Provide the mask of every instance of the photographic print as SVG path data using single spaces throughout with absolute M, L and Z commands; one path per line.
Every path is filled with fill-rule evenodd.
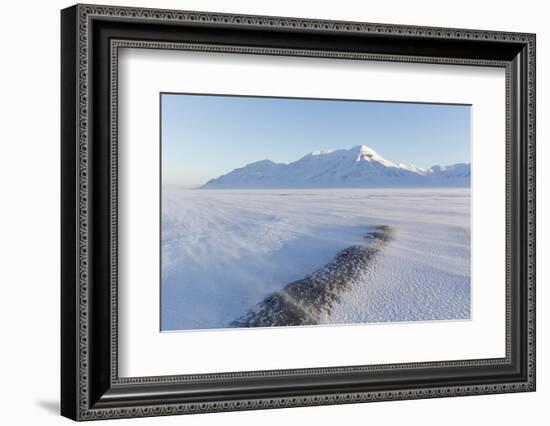
M 471 314 L 471 164 L 471 105 L 447 104 L 171 93 L 161 93 L 161 201 L 161 331 L 176 331 L 241 328 L 470 320 Z

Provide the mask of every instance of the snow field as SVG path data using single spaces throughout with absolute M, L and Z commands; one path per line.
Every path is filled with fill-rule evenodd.
M 191 190 L 163 188 L 162 215 L 162 241 L 161 326 L 163 330 L 180 330 L 230 327 L 230 324 L 268 296 L 293 281 L 301 279 L 332 261 L 337 253 L 349 246 L 367 244 L 363 237 L 376 225 L 389 225 L 395 230 L 395 237 L 377 256 L 372 268 L 367 269 L 362 283 L 341 296 L 341 302 L 319 321 L 326 324 L 467 319 L 470 315 L 470 190 L 461 188 L 425 189 L 393 189 Z

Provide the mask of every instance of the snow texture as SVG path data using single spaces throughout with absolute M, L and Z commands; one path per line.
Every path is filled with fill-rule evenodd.
M 322 151 L 315 151 L 289 164 L 275 163 L 267 159 L 249 164 L 207 182 L 202 188 L 208 189 L 247 188 L 342 188 L 377 187 L 470 187 L 470 164 L 461 163 L 448 166 L 435 166 L 425 169 L 410 165 L 394 163 L 385 159 L 372 149 L 364 145 L 359 145 L 348 150 Z
M 250 312 L 258 312 L 262 303 L 293 283 L 301 282 L 333 267 L 346 249 L 360 255 L 349 278 L 343 279 L 337 290 L 313 292 L 324 300 L 316 309 L 313 324 L 339 324 L 405 321 L 460 320 L 470 318 L 470 190 L 466 188 L 351 189 L 189 190 L 163 187 L 162 208 L 162 249 L 161 330 L 206 329 L 256 325 L 273 326 L 286 324 L 283 320 L 253 324 L 245 321 Z M 380 239 L 369 237 L 381 225 L 391 230 L 392 238 L 380 244 Z M 314 299 L 310 297 L 307 302 L 310 310 Z M 290 326 L 301 322 L 285 321 Z

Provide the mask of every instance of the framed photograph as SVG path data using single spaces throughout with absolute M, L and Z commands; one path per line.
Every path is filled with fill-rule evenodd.
M 74 420 L 85 420 L 531 391 L 535 391 L 535 34 L 84 5 L 77 5 L 61 11 L 62 95 L 62 306 L 61 413 Z

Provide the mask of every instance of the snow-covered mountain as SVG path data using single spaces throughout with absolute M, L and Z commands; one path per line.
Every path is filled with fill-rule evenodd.
M 252 163 L 209 181 L 201 187 L 206 189 L 273 188 L 331 188 L 348 187 L 352 188 L 365 187 L 468 187 L 470 183 L 470 164 L 463 163 L 446 166 L 435 166 L 425 169 L 411 165 L 396 163 L 386 160 L 372 149 L 364 145 L 360 145 L 347 150 L 315 151 L 296 161 L 287 164 L 264 160 Z

